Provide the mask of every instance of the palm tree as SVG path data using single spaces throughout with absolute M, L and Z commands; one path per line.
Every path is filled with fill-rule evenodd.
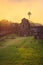
M 30 20 L 31 13 L 32 12 L 28 12 L 29 18 Z

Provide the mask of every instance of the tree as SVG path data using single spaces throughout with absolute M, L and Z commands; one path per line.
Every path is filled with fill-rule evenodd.
M 31 13 L 32 12 L 28 12 L 29 18 L 30 20 Z

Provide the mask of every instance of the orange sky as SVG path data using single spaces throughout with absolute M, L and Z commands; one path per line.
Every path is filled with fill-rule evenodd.
M 21 19 L 25 17 L 25 18 L 29 19 L 28 15 L 26 14 L 30 11 L 32 13 L 31 17 L 31 21 L 38 23 L 39 23 L 43 24 L 43 0 L 0 0 L 0 21 L 2 19 L 6 19 L 10 21 L 19 22 L 21 22 Z

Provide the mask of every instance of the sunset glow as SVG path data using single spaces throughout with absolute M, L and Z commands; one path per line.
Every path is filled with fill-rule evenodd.
M 25 17 L 25 18 L 29 19 L 28 15 L 27 15 L 29 11 L 32 13 L 31 17 L 31 21 L 38 23 L 39 23 L 43 24 L 43 0 L 0 0 L 0 20 L 5 19 L 6 19 L 13 22 L 21 22 L 21 19 Z

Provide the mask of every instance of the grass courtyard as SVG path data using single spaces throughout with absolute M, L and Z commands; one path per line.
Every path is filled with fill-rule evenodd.
M 34 37 L 29 36 L 31 37 L 18 37 L 14 38 L 14 36 L 12 39 L 12 36 L 8 36 L 3 39 L 5 40 L 0 41 L 0 65 L 43 65 L 43 40 L 40 40 L 34 39 Z

